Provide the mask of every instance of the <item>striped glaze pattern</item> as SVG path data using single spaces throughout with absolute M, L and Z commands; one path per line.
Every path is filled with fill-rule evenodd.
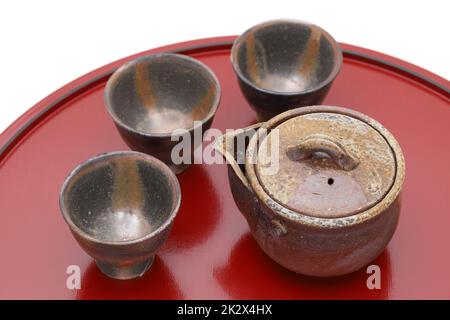
M 275 20 L 259 24 L 247 30 L 234 43 L 231 54 L 232 64 L 245 97 L 258 113 L 260 120 L 267 120 L 284 111 L 298 107 L 309 105 L 318 104 L 323 100 L 332 82 L 339 72 L 342 61 L 342 54 L 338 44 L 326 31 L 315 25 L 304 22 L 292 20 Z
M 220 94 L 218 81 L 209 69 L 201 63 L 189 57 L 177 54 L 166 53 L 142 57 L 124 65 L 113 74 L 108 83 L 105 93 L 105 98 L 108 109 L 115 122 L 137 132 L 150 135 L 155 134 L 168 134 L 177 129 L 191 129 L 194 125 L 194 121 L 203 121 L 213 115 L 217 107 Z
M 74 169 L 65 180 L 60 195 L 60 208 L 63 216 L 78 243 L 96 262 L 101 271 L 112 278 L 129 279 L 140 276 L 148 270 L 152 264 L 156 252 L 167 239 L 180 205 L 181 193 L 177 178 L 165 164 L 153 157 L 133 151 L 116 151 L 91 158 Z

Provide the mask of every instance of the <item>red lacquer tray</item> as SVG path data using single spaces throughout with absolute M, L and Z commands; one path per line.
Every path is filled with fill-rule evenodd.
M 63 87 L 40 102 L 9 127 L 0 137 L 0 298 L 63 298 L 67 299 L 120 298 L 168 299 L 177 298 L 271 298 L 275 299 L 348 298 L 387 299 L 412 298 L 450 298 L 450 113 L 448 81 L 410 64 L 378 53 L 344 44 L 344 65 L 324 104 L 350 107 L 367 114 L 384 124 L 398 139 L 405 153 L 407 168 L 400 222 L 395 235 L 388 247 L 373 263 L 381 266 L 381 290 L 368 290 L 366 286 L 367 274 L 365 269 L 341 278 L 316 279 L 298 275 L 284 269 L 273 262 L 261 251 L 251 236 L 246 223 L 235 205 L 230 192 L 225 165 L 194 165 L 179 177 L 182 190 L 182 206 L 169 239 L 159 253 L 150 271 L 142 278 L 129 281 L 112 280 L 101 274 L 90 257 L 85 254 L 72 237 L 59 212 L 58 195 L 62 182 L 73 167 L 94 155 L 108 151 L 128 149 L 119 136 L 103 105 L 103 88 L 110 74 L 125 61 L 148 53 L 171 51 L 187 54 L 204 62 L 215 72 L 221 83 L 223 96 L 213 127 L 221 129 L 242 127 L 255 123 L 255 115 L 241 95 L 229 61 L 229 55 L 233 36 L 178 44 L 142 53 L 116 62 L 96 70 Z M 81 269 L 81 290 L 69 290 L 66 286 L 68 265 L 79 265 Z

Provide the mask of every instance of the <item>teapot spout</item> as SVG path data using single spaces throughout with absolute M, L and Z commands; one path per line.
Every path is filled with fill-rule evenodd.
M 245 173 L 245 157 L 248 144 L 252 137 L 263 123 L 258 123 L 245 128 L 232 130 L 216 139 L 214 145 L 214 149 L 222 155 L 226 161 L 229 169 L 233 171 L 240 183 L 250 190 L 252 190 Z
M 228 132 L 216 140 L 213 148 L 222 155 L 226 161 L 228 168 L 228 176 L 233 197 L 238 207 L 241 212 L 249 222 L 253 220 L 252 217 L 256 214 L 255 210 L 257 210 L 257 200 L 255 195 L 246 176 L 245 169 L 245 155 L 249 141 L 263 123 L 259 123 L 242 129 L 238 129 Z

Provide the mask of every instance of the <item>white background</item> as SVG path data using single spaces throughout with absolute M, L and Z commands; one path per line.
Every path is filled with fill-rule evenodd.
M 125 56 L 163 45 L 200 38 L 238 34 L 256 23 L 275 18 L 289 18 L 305 20 L 316 24 L 327 30 L 339 41 L 364 47 L 389 54 L 425 68 L 445 78 L 450 79 L 450 36 L 450 0 L 409 1 L 395 0 L 360 1 L 336 0 L 318 0 L 222 1 L 218 0 L 200 1 L 149 0 L 145 1 L 82 1 L 26 1 L 0 1 L 0 59 L 1 65 L 0 88 L 0 132 L 34 104 L 63 85 L 96 68 Z

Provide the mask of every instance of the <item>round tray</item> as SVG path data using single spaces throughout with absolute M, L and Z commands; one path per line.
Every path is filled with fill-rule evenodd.
M 223 37 L 177 44 L 141 53 L 102 67 L 70 83 L 41 101 L 10 126 L 0 137 L 0 250 L 2 257 L 0 271 L 0 298 L 33 298 L 82 299 L 123 298 L 168 299 L 176 298 L 204 299 L 271 299 L 362 298 L 367 299 L 450 298 L 450 241 L 449 160 L 450 122 L 449 82 L 422 69 L 386 55 L 344 44 L 344 65 L 324 104 L 349 107 L 367 114 L 384 124 L 400 142 L 406 157 L 407 171 L 403 192 L 402 211 L 397 231 L 388 247 L 373 263 L 381 267 L 381 290 L 369 290 L 365 284 L 369 275 L 364 269 L 344 277 L 328 279 L 316 279 L 295 274 L 274 263 L 259 249 L 231 196 L 225 165 L 194 165 L 179 176 L 182 192 L 182 206 L 169 239 L 160 250 L 150 271 L 141 278 L 128 281 L 111 280 L 100 272 L 91 258 L 85 254 L 75 241 L 59 212 L 58 196 L 63 180 L 77 164 L 97 154 L 109 151 L 128 149 L 120 137 L 106 111 L 103 101 L 103 89 L 108 78 L 115 69 L 126 61 L 150 53 L 168 51 L 186 54 L 202 61 L 215 72 L 222 86 L 223 97 L 212 127 L 222 130 L 247 126 L 255 122 L 255 115 L 241 94 L 229 61 L 230 48 L 234 37 Z M 81 290 L 71 290 L 66 287 L 69 265 L 79 265 L 81 272 Z

